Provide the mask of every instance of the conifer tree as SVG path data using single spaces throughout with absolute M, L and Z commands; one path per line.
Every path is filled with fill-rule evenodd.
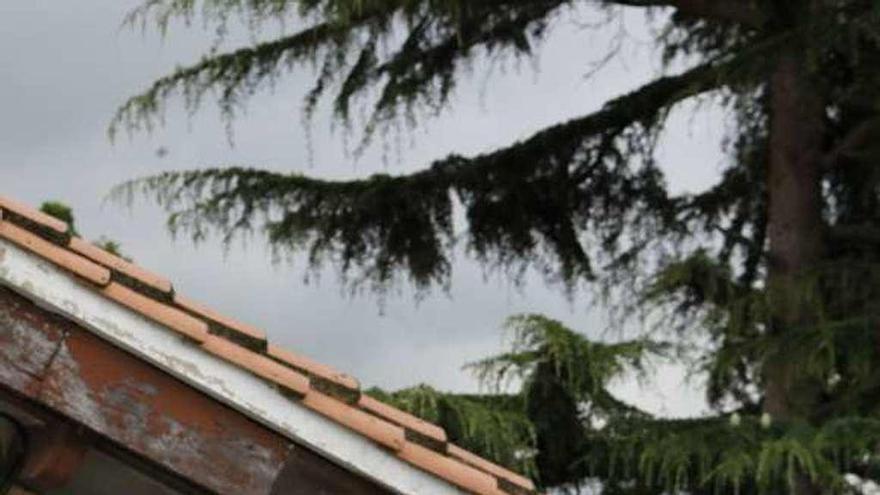
M 517 392 L 476 396 L 443 395 L 422 387 L 386 397 L 448 427 L 453 438 L 505 463 L 530 467 L 543 487 L 573 487 L 596 479 L 604 493 L 855 493 L 851 479 L 878 480 L 880 337 L 878 315 L 880 284 L 880 155 L 880 3 L 862 0 L 147 0 L 128 20 L 168 27 L 171 20 L 199 16 L 221 24 L 237 14 L 257 29 L 270 19 L 294 19 L 305 27 L 292 34 L 227 53 L 214 53 L 159 80 L 120 107 L 110 129 L 145 130 L 156 124 L 169 97 L 181 93 L 192 110 L 213 94 L 228 119 L 255 92 L 290 71 L 317 62 L 318 76 L 305 104 L 308 113 L 326 96 L 340 121 L 350 123 L 353 104 L 372 109 L 362 134 L 366 142 L 386 125 L 425 118 L 447 104 L 463 67 L 490 54 L 530 58 L 533 46 L 582 4 L 594 5 L 611 18 L 625 8 L 649 9 L 662 27 L 654 40 L 669 68 L 666 74 L 606 103 L 599 111 L 550 126 L 521 141 L 481 155 L 442 157 L 415 173 L 338 182 L 243 167 L 168 173 L 125 184 L 118 193 L 151 192 L 171 213 L 171 226 L 199 237 L 214 231 L 228 238 L 258 228 L 278 250 L 306 251 L 312 263 L 336 262 L 351 281 L 380 290 L 407 280 L 423 291 L 448 283 L 457 239 L 480 263 L 515 274 L 532 267 L 574 293 L 586 285 L 613 296 L 615 303 L 650 314 L 658 330 L 632 342 L 594 343 L 544 317 L 524 316 L 512 321 L 518 345 L 509 353 L 476 365 L 486 379 L 521 378 Z M 698 194 L 670 194 L 654 146 L 670 109 L 702 96 L 718 97 L 737 124 L 728 137 L 728 165 L 715 184 Z M 704 370 L 713 417 L 675 421 L 656 418 L 615 398 L 606 386 L 615 375 L 641 369 L 649 354 L 666 354 L 692 343 L 689 354 L 671 353 Z M 465 232 L 455 232 L 452 219 L 457 204 L 467 220 Z M 491 423 L 490 438 L 475 432 Z

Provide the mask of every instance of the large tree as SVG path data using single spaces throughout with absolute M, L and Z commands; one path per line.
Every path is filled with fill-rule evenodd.
M 479 262 L 515 275 L 534 267 L 575 294 L 585 286 L 598 288 L 617 304 L 643 309 L 663 337 L 674 345 L 691 344 L 689 357 L 707 374 L 707 397 L 717 415 L 690 421 L 661 420 L 623 403 L 608 392 L 606 380 L 653 352 L 670 349 L 644 340 L 614 344 L 590 343 L 551 320 L 534 317 L 515 320 L 522 346 L 482 365 L 485 376 L 504 377 L 513 371 L 524 380 L 518 394 L 472 397 L 441 396 L 421 388 L 396 394 L 399 402 L 452 426 L 459 436 L 479 444 L 466 427 L 455 430 L 456 410 L 507 426 L 513 442 L 490 453 L 508 463 L 532 462 L 544 486 L 566 486 L 596 477 L 606 493 L 782 491 L 804 494 L 847 490 L 846 473 L 877 479 L 877 442 L 880 438 L 880 330 L 878 324 L 880 221 L 880 148 L 880 4 L 871 0 L 147 0 L 128 20 L 167 26 L 176 18 L 197 16 L 222 24 L 237 14 L 258 30 L 267 20 L 292 19 L 301 31 L 228 53 L 209 53 L 202 61 L 169 74 L 120 107 L 112 128 L 144 129 L 156 123 L 168 98 L 181 93 L 192 110 L 213 94 L 229 119 L 250 94 L 296 68 L 318 63 L 318 78 L 305 103 L 308 113 L 327 95 L 339 119 L 349 124 L 353 104 L 372 109 L 362 134 L 365 143 L 384 126 L 423 119 L 448 104 L 461 69 L 490 55 L 532 56 L 532 47 L 582 4 L 594 6 L 609 21 L 623 9 L 649 9 L 660 26 L 655 41 L 668 68 L 667 74 L 606 103 L 599 111 L 553 125 L 520 142 L 477 156 L 448 156 L 413 174 L 337 182 L 248 168 L 226 168 L 168 173 L 127 184 L 123 191 L 147 190 L 172 212 L 171 225 L 199 237 L 214 230 L 228 237 L 257 228 L 279 250 L 306 251 L 313 263 L 337 262 L 350 281 L 382 289 L 407 279 L 422 291 L 447 283 L 458 239 Z M 727 140 L 728 165 L 714 185 L 697 194 L 670 195 L 654 147 L 669 111 L 689 99 L 715 96 L 736 123 Z M 467 221 L 463 232 L 455 232 L 453 214 L 459 204 Z M 517 435 L 514 418 L 527 418 L 532 435 Z

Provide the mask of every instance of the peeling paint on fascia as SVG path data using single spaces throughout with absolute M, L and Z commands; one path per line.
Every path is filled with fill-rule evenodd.
M 136 346 L 140 347 L 142 343 L 135 332 L 128 331 L 123 328 L 118 326 L 113 322 L 104 318 L 96 317 L 94 319 L 96 324 L 108 329 L 106 330 L 119 338 L 128 341 L 136 342 Z

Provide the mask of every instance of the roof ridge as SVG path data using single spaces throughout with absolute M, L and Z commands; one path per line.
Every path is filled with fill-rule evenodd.
M 450 443 L 443 428 L 363 393 L 356 379 L 331 367 L 295 352 L 270 343 L 262 330 L 229 317 L 177 293 L 169 280 L 71 234 L 67 223 L 13 200 L 0 196 L 0 236 L 76 275 L 105 297 L 174 331 L 197 344 L 207 352 L 234 364 L 279 387 L 310 409 L 347 427 L 389 449 L 405 461 L 468 491 L 481 495 L 518 495 L 535 493 L 534 484 L 527 478 Z

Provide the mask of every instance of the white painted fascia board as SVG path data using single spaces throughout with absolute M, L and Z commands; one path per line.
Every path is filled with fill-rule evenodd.
M 247 371 L 210 354 L 173 331 L 102 296 L 79 281 L 70 273 L 0 237 L 0 283 L 30 299 L 42 307 L 71 320 L 109 341 L 303 446 L 323 455 L 342 466 L 401 494 L 424 495 L 464 494 L 452 484 L 408 464 L 366 438 L 308 409 L 295 400 L 285 396 L 277 388 Z

